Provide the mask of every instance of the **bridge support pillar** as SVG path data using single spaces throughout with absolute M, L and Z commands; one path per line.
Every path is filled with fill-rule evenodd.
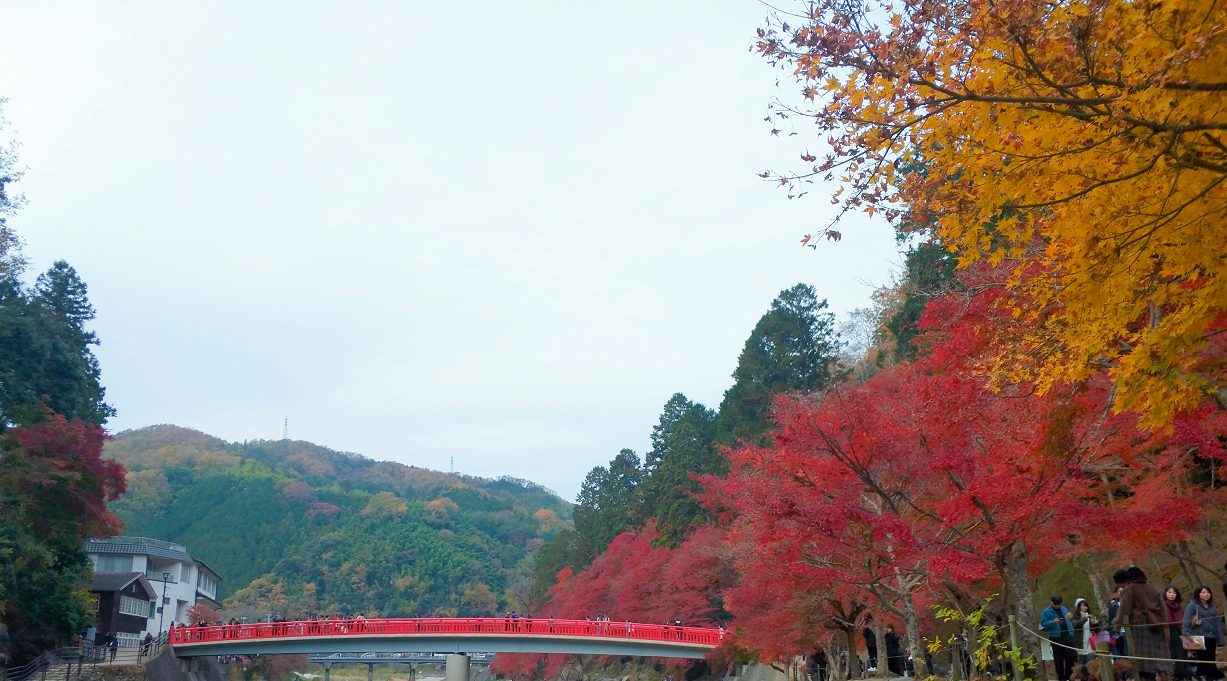
M 324 681 L 330 681 L 330 670 L 333 663 L 327 662 L 323 663 L 324 671 Z
M 368 681 L 373 681 L 373 673 L 374 663 L 368 663 Z
M 194 657 L 190 658 L 180 659 L 180 670 L 185 673 L 190 681 L 199 681 L 200 662 L 198 658 Z
M 470 660 L 467 654 L 450 654 L 446 656 L 445 667 L 445 677 L 444 681 L 470 681 Z

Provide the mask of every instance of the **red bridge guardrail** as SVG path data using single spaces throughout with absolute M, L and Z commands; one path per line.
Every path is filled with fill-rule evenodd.
M 324 620 L 228 625 L 178 627 L 170 630 L 170 645 L 245 640 L 274 640 L 282 638 L 321 637 L 359 637 L 377 635 L 445 635 L 460 634 L 557 637 L 586 637 L 686 643 L 715 647 L 727 636 L 726 630 L 668 625 L 540 618 L 417 618 L 413 619 L 380 619 Z

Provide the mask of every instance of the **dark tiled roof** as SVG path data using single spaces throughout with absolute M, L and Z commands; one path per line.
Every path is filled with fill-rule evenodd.
M 185 562 L 194 562 L 191 556 L 181 546 L 165 542 L 138 537 L 114 537 L 109 539 L 100 540 L 96 539 L 88 539 L 85 548 L 87 553 L 98 554 L 137 555 L 147 555 Z
M 142 572 L 99 572 L 93 574 L 94 578 L 90 590 L 96 592 L 109 592 L 120 591 L 136 581 L 140 581 L 144 590 L 151 599 L 156 594 Z
M 195 559 L 197 566 L 212 575 L 218 582 L 222 581 L 222 577 L 215 571 L 201 560 Z

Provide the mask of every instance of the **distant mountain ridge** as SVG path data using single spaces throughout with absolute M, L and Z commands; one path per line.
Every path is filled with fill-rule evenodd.
M 223 575 L 219 594 L 229 610 L 255 616 L 269 611 L 281 615 L 339 612 L 389 616 L 475 615 L 522 607 L 521 598 L 529 592 L 537 549 L 571 524 L 571 505 L 546 488 L 531 482 L 506 477 L 495 480 L 440 472 L 339 452 L 307 442 L 286 440 L 231 443 L 198 431 L 169 424 L 120 432 L 106 446 L 105 455 L 122 463 L 128 471 L 128 491 L 112 508 L 127 525 L 125 533 L 178 542 Z

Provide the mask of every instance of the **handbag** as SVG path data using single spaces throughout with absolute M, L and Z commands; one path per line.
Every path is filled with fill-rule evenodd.
M 1204 636 L 1196 635 L 1198 636 L 1181 636 L 1182 645 L 1185 650 L 1193 651 L 1194 650 L 1205 650 L 1206 648 Z

